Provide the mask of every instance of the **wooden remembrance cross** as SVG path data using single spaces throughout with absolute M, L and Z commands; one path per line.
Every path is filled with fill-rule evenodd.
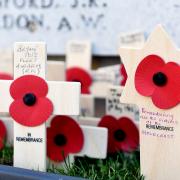
M 179 69 L 178 65 L 180 61 L 180 52 L 174 45 L 162 27 L 158 25 L 149 38 L 142 49 L 132 49 L 120 48 L 119 52 L 125 66 L 128 75 L 128 79 L 121 98 L 121 102 L 126 103 L 133 103 L 138 105 L 140 112 L 140 146 L 141 172 L 145 177 L 146 180 L 180 180 L 180 174 L 179 170 L 180 164 L 180 125 L 179 121 L 180 115 L 180 105 L 178 104 L 180 99 L 180 77 Z
M 73 75 L 75 79 L 77 78 L 79 79 L 81 77 L 76 77 L 76 74 L 78 74 L 77 68 L 82 69 L 80 70 L 87 72 L 90 76 L 91 74 L 92 56 L 91 52 L 92 50 L 91 44 L 89 41 L 85 40 L 69 40 L 66 47 L 66 65 L 67 71 L 74 69 L 76 69 L 74 74 Z M 80 101 L 80 116 L 93 116 L 94 114 L 94 98 L 91 93 L 85 94 L 81 92 Z M 88 88 L 90 92 L 92 83 Z M 87 81 L 85 78 L 88 78 L 86 77 L 82 78 L 82 80 Z
M 96 127 L 85 126 L 81 126 L 84 136 L 84 144 L 82 149 L 79 153 L 75 154 L 71 154 L 74 156 L 88 156 L 88 157 L 101 159 L 102 158 L 106 158 L 107 152 L 107 130 L 106 128 Z M 91 44 L 89 41 L 73 40 L 74 41 L 69 41 L 66 48 L 66 65 L 67 69 L 75 68 L 79 68 L 90 73 L 92 61 L 91 54 Z M 81 114 L 79 117 L 75 117 L 73 118 L 78 118 L 77 122 L 79 122 L 79 118 L 83 116 L 93 116 L 94 114 L 94 99 L 92 95 L 90 94 L 81 94 L 80 98 L 81 110 Z
M 29 169 L 44 171 L 46 171 L 46 127 L 45 123 L 37 126 L 33 127 L 24 126 L 14 121 L 14 166 Z M 47 57 L 46 52 L 46 44 L 42 42 L 16 42 L 14 48 L 14 79 L 24 75 L 35 75 L 45 79 L 46 67 L 46 61 Z M 61 82 L 49 81 L 47 83 L 48 87 L 48 91 L 47 98 L 52 102 L 53 106 L 53 114 L 66 115 L 79 115 L 79 105 L 80 87 L 80 83 L 76 82 Z M 9 88 L 13 81 L 4 81 L 0 80 L 0 98 L 3 103 L 0 104 L 0 112 L 9 112 L 9 107 L 13 101 L 13 100 L 9 92 Z M 38 141 L 33 141 L 29 142 L 23 140 L 28 138 L 32 138 Z M 37 113 L 43 113 L 42 111 Z M 26 86 L 26 83 L 23 84 Z M 46 109 L 43 110 L 46 111 Z

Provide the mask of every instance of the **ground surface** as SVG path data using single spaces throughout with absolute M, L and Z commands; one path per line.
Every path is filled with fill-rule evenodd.
M 119 153 L 113 156 L 109 156 L 106 160 L 94 160 L 87 158 L 80 158 L 76 159 L 74 166 L 70 167 L 69 167 L 67 162 L 66 168 L 65 170 L 61 169 L 52 169 L 48 171 L 53 172 L 54 172 L 72 176 L 77 176 L 82 177 L 93 180 L 143 180 L 143 178 L 140 174 L 139 156 L 139 152 L 136 152 L 132 154 Z
M 64 174 L 65 175 L 72 176 L 76 176 L 86 178 L 92 180 L 143 180 L 143 178 L 140 174 L 139 153 L 139 151 L 129 154 L 123 153 L 119 153 L 117 154 L 112 156 L 108 156 L 107 159 L 103 160 L 96 160 L 88 158 L 77 158 L 73 166 L 69 165 L 68 161 L 66 161 L 65 169 L 58 169 L 54 168 L 48 169 L 48 172 Z M 1 152 L 0 150 L 0 164 L 12 165 L 13 163 L 13 148 L 9 147 L 5 147 Z

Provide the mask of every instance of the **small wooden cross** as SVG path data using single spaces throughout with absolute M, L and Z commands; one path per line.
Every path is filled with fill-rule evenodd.
M 66 66 L 67 70 L 73 68 L 79 68 L 83 70 L 89 74 L 90 76 L 91 74 L 91 67 L 92 63 L 91 50 L 91 43 L 88 41 L 72 40 L 67 43 L 66 52 Z M 94 107 L 94 98 L 89 94 L 81 94 L 81 102 L 80 100 L 81 106 L 80 105 L 81 109 L 80 115 L 85 116 L 93 116 L 94 114 L 94 108 L 91 107 Z M 89 89 L 91 92 L 90 88 L 89 86 Z M 84 78 L 83 80 L 85 80 Z
M 106 158 L 107 152 L 107 129 L 98 127 L 84 126 L 82 125 L 81 127 L 83 131 L 84 137 L 84 145 L 82 150 L 80 153 L 73 155 L 76 156 L 87 156 L 93 158 Z M 80 68 L 88 72 L 88 74 L 91 70 L 92 59 L 91 56 L 91 45 L 89 41 L 69 41 L 67 45 L 67 53 L 66 60 L 67 68 L 71 68 L 76 67 Z M 81 94 L 81 103 L 80 101 L 81 107 L 81 115 L 78 119 L 85 116 L 94 116 L 94 96 L 90 95 Z
M 178 69 L 177 71 L 172 71 L 170 74 L 175 77 L 177 72 L 179 71 L 178 65 L 180 61 L 180 51 L 176 48 L 163 28 L 159 24 L 150 36 L 142 49 L 131 49 L 121 48 L 119 52 L 125 66 L 128 76 L 127 82 L 122 94 L 121 102 L 128 103 L 137 104 L 140 110 L 140 138 L 141 168 L 141 172 L 147 180 L 179 180 L 180 173 L 178 169 L 180 166 L 180 143 L 179 139 L 180 135 L 180 126 L 179 119 L 180 115 L 179 104 L 175 105 L 171 107 L 167 108 L 160 107 L 158 103 L 162 104 L 163 101 L 163 106 L 167 105 L 168 101 L 175 97 L 175 91 L 173 88 L 169 88 L 168 99 L 165 93 L 164 88 L 168 87 L 168 83 L 172 83 L 173 81 L 167 77 L 167 83 L 163 80 L 157 82 L 157 77 L 158 73 L 162 74 L 162 69 L 158 68 L 156 73 L 150 78 L 148 84 L 152 83 L 151 85 L 161 91 L 155 99 L 149 96 L 142 95 L 137 89 L 137 84 L 135 85 L 137 78 L 142 78 L 144 74 L 137 76 L 136 72 L 142 67 L 142 62 L 148 62 L 144 59 L 151 55 L 154 55 L 148 63 L 153 61 L 159 63 L 164 64 L 164 69 L 170 61 L 172 66 Z M 145 66 L 141 70 L 148 72 L 152 70 L 152 67 L 156 67 L 154 68 L 161 67 L 153 63 L 151 68 L 150 66 Z M 142 90 L 146 90 L 145 84 L 141 83 L 143 84 L 138 84 L 138 88 L 143 86 Z M 172 70 L 169 67 L 166 71 L 167 72 Z M 179 92 L 179 86 L 175 89 Z M 174 85 L 180 83 L 176 81 Z M 157 58 L 157 60 L 153 59 Z
M 35 127 L 27 127 L 20 124 L 14 121 L 14 166 L 29 169 L 44 171 L 46 171 L 46 127 L 45 123 Z M 46 67 L 46 47 L 45 43 L 41 42 L 17 42 L 14 46 L 14 79 L 24 75 L 35 75 L 45 79 Z M 53 105 L 53 114 L 70 115 L 79 115 L 79 102 L 80 88 L 80 84 L 76 82 L 71 83 L 69 82 L 59 82 L 51 81 L 47 82 L 48 86 L 48 94 L 47 96 L 51 101 Z M 0 81 L 0 88 L 1 86 L 0 94 L 0 98 L 3 102 L 0 106 L 0 112 L 9 112 L 9 107 L 13 100 L 9 92 L 10 84 L 11 86 L 12 81 Z M 41 142 L 34 142 L 20 141 L 20 140 L 28 137 L 41 139 Z

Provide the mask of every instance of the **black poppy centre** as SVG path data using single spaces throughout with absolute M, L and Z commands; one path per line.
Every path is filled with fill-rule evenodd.
M 126 134 L 123 130 L 119 129 L 114 132 L 114 137 L 116 140 L 121 142 L 125 140 L 126 136 Z
M 80 80 L 76 79 L 74 79 L 73 82 L 80 82 Z
M 62 146 L 66 144 L 67 142 L 67 141 L 66 137 L 62 134 L 58 134 L 54 137 L 54 141 L 57 146 Z
M 165 86 L 167 82 L 168 78 L 167 77 L 164 73 L 160 72 L 158 72 L 154 74 L 153 77 L 153 81 L 155 85 L 160 86 Z
M 32 106 L 36 103 L 36 99 L 37 100 L 35 95 L 32 93 L 28 93 L 24 95 L 23 100 L 24 104 L 28 106 Z

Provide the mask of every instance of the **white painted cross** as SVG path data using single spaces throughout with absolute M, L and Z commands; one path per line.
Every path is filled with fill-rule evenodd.
M 94 158 L 106 158 L 107 152 L 107 145 L 108 133 L 106 128 L 103 128 L 91 126 L 86 126 L 82 125 L 81 128 L 82 128 L 85 140 L 84 141 L 84 145 L 82 150 L 80 153 L 73 155 L 76 156 L 86 156 Z M 67 68 L 71 68 L 76 67 L 80 68 L 86 71 L 91 75 L 90 71 L 91 71 L 92 60 L 91 57 L 91 45 L 89 41 L 69 41 L 67 45 L 67 53 L 66 60 Z M 89 95 L 81 94 L 81 116 L 79 116 L 77 121 L 79 121 L 79 118 L 87 118 L 91 119 L 91 116 L 94 116 L 95 98 L 93 95 Z M 86 125 L 91 125 L 91 121 L 86 121 L 90 123 Z M 90 118 L 88 117 L 86 116 L 90 116 Z
M 14 166 L 24 168 L 38 170 L 42 171 L 46 171 L 46 127 L 45 123 L 35 127 L 29 127 L 23 126 L 14 121 Z M 46 47 L 45 43 L 41 42 L 19 42 L 15 43 L 14 50 L 14 79 L 24 75 L 31 74 L 36 75 L 45 79 L 46 65 Z M 72 115 L 79 115 L 79 104 L 80 84 L 76 82 L 72 83 L 68 82 L 59 82 L 51 81 L 47 82 L 48 86 L 48 94 L 47 96 L 51 101 L 53 105 L 53 114 Z M 10 84 L 11 86 L 12 81 L 0 81 L 0 88 L 1 86 L 0 95 L 0 99 L 4 102 L 0 104 L 0 112 L 9 112 L 9 107 L 13 100 L 9 92 Z M 19 141 L 20 140 L 28 138 L 29 135 L 32 138 L 37 138 L 41 139 L 40 143 L 35 142 Z
M 178 65 L 180 61 L 180 51 L 176 48 L 163 28 L 159 25 L 152 33 L 142 49 L 131 49 L 121 48 L 119 52 L 128 74 L 128 79 L 122 94 L 121 101 L 125 103 L 136 103 L 140 109 L 140 137 L 141 169 L 141 173 L 145 176 L 146 180 L 179 180 L 180 174 L 179 170 L 180 164 L 180 143 L 179 139 L 180 135 L 180 125 L 179 121 L 180 113 L 180 105 L 173 104 L 173 106 L 169 106 L 173 103 L 172 99 L 174 98 L 178 101 L 177 93 L 179 93 L 180 81 L 179 77 L 180 71 Z M 149 77 L 145 84 L 143 79 L 149 71 Z M 145 93 L 144 96 L 140 93 L 148 89 L 149 93 Z M 140 69 L 142 67 L 142 63 L 147 63 L 152 65 L 147 65 Z M 136 73 L 144 70 L 144 74 L 141 75 Z M 151 56 L 148 55 L 153 55 L 150 60 L 144 59 Z M 149 91 L 153 87 L 158 91 Z M 149 94 L 154 93 L 151 98 Z M 159 75 L 164 78 L 159 79 Z M 142 88 L 141 91 L 136 89 Z M 163 108 L 168 105 L 169 107 Z
M 91 77 L 91 67 L 92 63 L 91 52 L 91 43 L 88 41 L 84 41 L 72 40 L 67 43 L 66 52 L 66 65 L 67 71 L 70 69 L 75 68 L 79 68 L 83 70 L 89 74 Z M 80 114 L 84 116 L 89 116 L 94 115 L 94 109 L 91 107 L 94 107 L 94 98 L 91 96 L 85 94 L 81 94 L 81 112 Z M 89 89 L 91 92 L 90 88 L 89 86 Z M 76 75 L 75 73 L 74 75 Z M 83 78 L 82 80 L 84 80 Z
M 80 153 L 73 155 L 76 156 L 87 156 L 93 158 L 106 158 L 107 152 L 107 139 L 108 135 L 107 130 L 106 128 L 95 127 L 85 126 L 82 125 L 81 127 L 83 131 L 84 137 L 84 145 L 82 150 Z M 77 67 L 82 69 L 89 73 L 90 76 L 92 74 L 90 73 L 91 69 L 92 62 L 91 55 L 91 45 L 89 41 L 69 41 L 67 45 L 67 54 L 66 60 L 67 68 L 70 68 Z M 81 94 L 81 115 L 79 118 L 82 116 L 94 116 L 94 106 L 95 108 L 94 100 L 95 102 L 94 96 L 90 95 Z

